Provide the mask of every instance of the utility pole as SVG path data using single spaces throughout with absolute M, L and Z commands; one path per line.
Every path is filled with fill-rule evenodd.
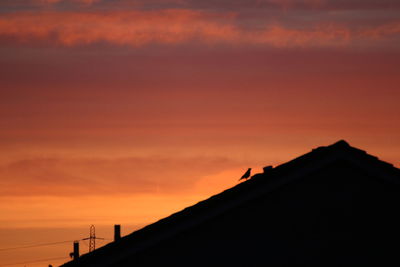
M 90 234 L 88 238 L 81 239 L 84 240 L 89 240 L 89 252 L 91 252 L 95 250 L 95 245 L 96 239 L 103 240 L 104 240 L 104 238 L 100 238 L 96 237 L 95 231 L 95 227 L 96 226 L 92 225 L 90 227 Z
M 121 239 L 121 225 L 114 225 L 114 241 L 117 241 Z
M 79 240 L 78 242 L 77 240 L 73 242 L 73 252 L 70 253 L 70 257 L 74 259 L 72 260 L 77 260 L 79 257 Z

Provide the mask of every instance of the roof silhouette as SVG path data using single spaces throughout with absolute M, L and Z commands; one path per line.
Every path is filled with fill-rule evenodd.
M 364 151 L 350 146 L 347 142 L 342 140 L 332 145 L 317 148 L 306 154 L 274 168 L 268 167 L 265 173 L 255 174 L 248 180 L 183 210 L 158 221 L 132 233 L 118 240 L 98 249 L 91 253 L 83 255 L 77 260 L 66 263 L 61 266 L 130 266 L 136 257 L 141 258 L 152 255 L 153 251 L 160 251 L 163 243 L 176 238 L 187 238 L 182 236 L 191 236 L 203 225 L 208 225 L 208 229 L 212 229 L 211 223 L 222 219 L 225 214 L 232 214 L 244 212 L 242 207 L 246 207 L 246 214 L 254 214 L 249 211 L 253 207 L 247 203 L 268 203 L 269 207 L 282 206 L 285 201 L 293 201 L 289 198 L 302 198 L 302 193 L 291 189 L 295 193 L 287 194 L 274 205 L 276 193 L 287 189 L 290 184 L 294 188 L 308 177 L 318 177 L 312 181 L 319 184 L 325 176 L 330 181 L 330 186 L 334 185 L 336 191 L 332 196 L 339 196 L 337 202 L 341 205 L 350 199 L 358 194 L 357 192 L 367 190 L 366 199 L 368 199 L 368 194 L 374 194 L 374 190 L 381 190 L 375 184 L 375 179 L 378 185 L 386 186 L 376 195 L 383 194 L 393 187 L 393 202 L 400 205 L 400 200 L 396 197 L 400 190 L 400 170 L 392 165 L 368 154 Z M 346 181 L 350 180 L 354 177 L 374 177 L 370 187 L 360 186 L 353 181 L 348 186 Z M 340 199 L 342 193 L 334 183 L 346 184 L 352 194 L 346 194 L 346 200 L 342 203 Z M 298 257 L 297 262 L 314 263 L 314 259 L 305 259 L 303 255 Z M 236 224 L 233 229 L 238 236 L 237 240 L 241 240 L 240 228 Z M 140 261 L 137 266 L 153 266 L 150 262 L 148 265 Z M 315 212 L 305 212 L 306 216 L 313 217 Z M 345 257 L 360 261 L 361 256 L 355 259 L 355 255 Z M 224 224 L 234 224 L 235 220 L 228 221 L 224 220 Z M 329 204 L 334 206 L 336 200 L 328 200 Z M 288 259 L 282 258 L 282 261 L 297 260 L 292 257 Z M 281 219 L 285 222 L 287 215 L 283 214 Z M 319 230 L 318 235 L 325 234 L 324 230 Z M 257 241 L 257 247 L 264 243 Z M 252 251 L 254 260 L 258 257 Z M 333 260 L 340 261 L 340 255 Z M 335 214 L 339 211 L 334 210 L 331 214 Z M 170 251 L 167 257 L 172 257 Z M 312 185 L 313 190 L 320 184 L 316 186 Z M 267 200 L 270 194 L 272 199 Z M 244 247 L 252 244 L 243 244 Z M 275 236 L 270 240 L 279 238 Z M 281 244 L 279 240 L 274 243 Z M 309 197 L 304 193 L 304 198 Z M 276 218 L 271 216 L 269 220 Z M 258 223 L 253 219 L 254 224 Z M 320 225 L 325 225 L 323 221 Z M 252 231 L 246 229 L 242 231 Z M 261 225 L 256 227 L 265 227 Z M 215 242 L 219 241 L 215 238 Z

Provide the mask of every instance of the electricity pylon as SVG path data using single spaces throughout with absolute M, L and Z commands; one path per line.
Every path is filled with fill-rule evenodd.
M 103 238 L 96 237 L 95 232 L 95 227 L 96 226 L 92 225 L 90 227 L 90 234 L 88 238 L 81 239 L 84 240 L 89 240 L 89 252 L 91 252 L 95 250 L 95 245 L 96 239 L 103 240 L 105 239 Z

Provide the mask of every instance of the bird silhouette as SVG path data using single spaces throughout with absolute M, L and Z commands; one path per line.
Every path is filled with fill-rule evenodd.
M 250 176 L 251 172 L 251 168 L 248 168 L 248 169 L 239 180 L 239 181 L 243 179 L 247 180 Z

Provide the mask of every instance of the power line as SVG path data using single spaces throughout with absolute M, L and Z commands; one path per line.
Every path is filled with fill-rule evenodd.
M 67 241 L 63 241 L 47 243 L 42 243 L 29 245 L 16 247 L 2 248 L 0 248 L 0 252 L 5 251 L 21 249 L 31 248 L 38 247 L 47 246 L 56 245 L 60 244 L 73 242 L 73 241 L 69 240 Z
M 69 257 L 59 257 L 57 258 L 52 258 L 42 259 L 31 261 L 21 262 L 5 264 L 0 265 L 0 267 L 7 266 L 21 265 L 24 264 L 36 263 L 48 261 L 58 260 L 65 259 L 69 259 Z
M 66 241 L 63 241 L 47 243 L 41 243 L 28 245 L 15 247 L 4 248 L 0 248 L 0 252 L 14 250 L 31 248 L 47 246 L 56 245 L 61 244 L 74 242 L 76 240 L 70 240 Z M 110 240 L 112 239 L 106 238 L 95 238 L 98 239 L 106 240 Z M 80 240 L 79 241 L 88 239 L 89 238 L 85 238 Z

